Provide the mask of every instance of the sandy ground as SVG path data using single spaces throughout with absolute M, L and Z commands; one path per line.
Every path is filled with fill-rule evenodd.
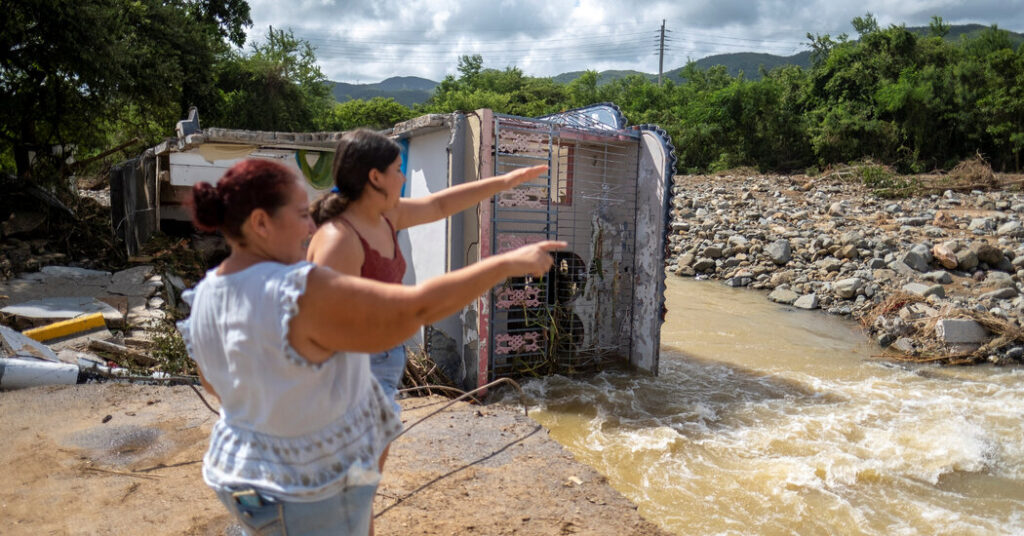
M 110 383 L 38 388 L 0 393 L 0 535 L 241 535 L 213 493 L 202 482 L 200 468 L 210 429 L 216 418 L 188 387 L 158 387 Z M 519 409 L 506 406 L 459 404 L 413 428 L 394 443 L 375 505 L 377 534 L 441 535 L 468 534 L 491 535 L 527 534 L 657 535 L 666 533 L 641 518 L 633 505 L 608 485 L 604 477 L 577 461 Z M 404 419 L 408 425 L 448 401 L 435 397 L 403 400 Z

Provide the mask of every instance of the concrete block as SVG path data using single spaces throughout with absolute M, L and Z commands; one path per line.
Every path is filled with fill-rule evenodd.
M 940 319 L 935 327 L 935 331 L 938 338 L 945 343 L 958 344 L 978 344 L 987 341 L 988 337 L 988 333 L 986 329 L 977 322 L 971 319 L 953 318 Z
M 108 325 L 117 326 L 123 325 L 124 319 L 120 312 L 109 305 L 92 297 L 81 296 L 63 297 L 41 299 L 10 305 L 1 309 L 0 312 L 26 320 L 33 325 L 37 325 L 75 318 L 86 314 L 101 313 Z

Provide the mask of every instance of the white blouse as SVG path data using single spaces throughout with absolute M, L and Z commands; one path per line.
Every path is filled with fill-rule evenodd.
M 219 491 L 251 487 L 285 501 L 311 502 L 326 498 L 349 486 L 375 483 L 379 478 L 376 462 L 384 448 L 402 429 L 388 399 L 370 372 L 366 353 L 339 352 L 320 365 L 307 362 L 288 342 L 289 323 L 298 311 L 298 298 L 305 292 L 306 280 L 314 265 L 305 261 L 291 266 L 265 261 L 233 274 L 218 275 L 211 269 L 195 288 L 182 296 L 192 307 L 190 317 L 178 323 L 189 353 L 221 399 L 220 419 L 213 427 L 209 449 L 204 458 L 203 476 L 208 485 Z

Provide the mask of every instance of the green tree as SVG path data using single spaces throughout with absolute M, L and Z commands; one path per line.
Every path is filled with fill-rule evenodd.
M 937 16 L 933 16 L 929 24 L 929 35 L 933 37 L 943 38 L 949 33 L 951 26 L 943 21 L 942 17 L 935 15 Z
M 528 116 L 544 115 L 565 108 L 565 86 L 554 83 L 551 79 L 528 77 L 518 67 L 510 66 L 503 70 L 485 69 L 481 55 L 461 56 L 458 66 L 459 77 L 446 76 L 435 90 L 430 99 L 416 110 L 426 113 L 446 113 L 458 110 L 469 110 L 488 108 L 500 113 Z
M 413 112 L 408 108 L 390 98 L 375 97 L 369 100 L 352 100 L 334 105 L 329 121 L 324 130 L 338 131 L 364 127 L 375 129 L 382 129 L 390 127 L 397 123 L 413 117 Z
M 218 84 L 222 100 L 216 108 L 210 111 L 211 122 L 222 127 L 274 131 L 309 131 L 323 128 L 330 120 L 333 99 L 326 79 L 316 62 L 315 51 L 310 43 L 294 37 L 292 30 L 276 30 L 271 27 L 264 42 L 253 44 L 249 53 L 233 52 L 220 68 Z
M 6 110 L 0 126 L 0 152 L 10 156 L 4 158 L 21 177 L 33 177 L 30 154 L 36 154 L 34 165 L 53 168 L 56 172 L 36 179 L 57 177 L 65 162 L 64 156 L 53 156 L 52 147 L 74 148 L 80 156 L 99 150 L 118 136 L 110 131 L 149 134 L 152 121 L 180 117 L 190 104 L 213 86 L 212 59 L 227 47 L 223 35 L 242 43 L 241 28 L 249 24 L 247 4 L 243 1 L 137 0 L 8 0 L 3 3 L 4 16 L 0 25 L 0 106 Z
M 594 70 L 587 70 L 581 75 L 569 83 L 566 89 L 568 101 L 568 107 L 573 108 L 582 107 L 599 102 L 597 83 L 600 74 Z

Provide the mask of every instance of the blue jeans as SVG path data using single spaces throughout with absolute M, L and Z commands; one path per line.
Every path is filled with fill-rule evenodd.
M 404 345 L 400 345 L 384 352 L 370 354 L 370 365 L 371 371 L 385 393 L 389 396 L 396 414 L 400 414 L 400 407 L 396 400 L 398 389 L 404 373 L 406 362 L 406 353 Z
M 223 491 L 217 493 L 218 497 L 240 524 L 247 536 L 318 536 L 353 535 L 364 536 L 368 534 L 372 513 L 372 506 L 377 484 L 350 487 L 338 494 L 318 502 L 282 502 L 270 499 L 252 490 L 243 490 L 239 492 Z

